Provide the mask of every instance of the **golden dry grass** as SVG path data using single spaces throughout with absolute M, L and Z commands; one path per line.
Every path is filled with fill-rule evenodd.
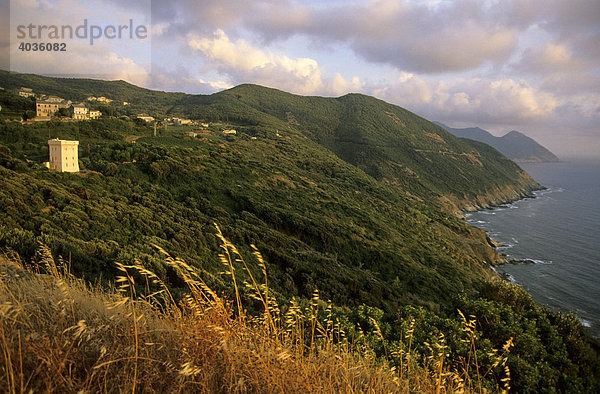
M 342 392 L 350 393 L 437 392 L 482 391 L 468 377 L 468 371 L 456 372 L 457 368 L 444 363 L 448 355 L 442 339 L 432 346 L 431 357 L 420 364 L 411 353 L 411 335 L 407 338 L 408 351 L 386 355 L 401 360 L 401 368 L 390 368 L 385 360 L 377 359 L 364 341 L 350 341 L 331 317 L 331 305 L 323 302 L 316 292 L 308 307 L 300 307 L 294 299 L 283 315 L 274 299 L 269 293 L 267 267 L 259 251 L 254 248 L 254 258 L 260 267 L 263 277 L 256 281 L 243 257 L 217 228 L 222 249 L 221 260 L 234 283 L 235 301 L 226 300 L 211 290 L 188 264 L 163 252 L 166 261 L 188 285 L 188 293 L 177 302 L 159 278 L 139 264 L 128 266 L 117 263 L 119 272 L 114 289 L 106 290 L 92 288 L 69 274 L 68 265 L 63 260 L 56 261 L 45 246 L 40 245 L 39 264 L 25 268 L 17 255 L 0 256 L 0 390 L 11 393 L 40 392 Z M 263 313 L 251 317 L 244 310 L 234 267 L 243 267 L 250 280 L 245 284 L 263 307 Z M 498 362 L 503 361 L 508 347 L 499 353 Z M 465 318 L 466 333 L 473 323 Z

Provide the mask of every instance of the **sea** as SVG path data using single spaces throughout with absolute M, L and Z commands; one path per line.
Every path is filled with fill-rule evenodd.
M 529 263 L 505 264 L 495 269 L 512 282 L 528 290 L 536 302 L 555 310 L 574 313 L 589 330 L 593 337 L 600 338 L 600 159 L 594 160 L 576 160 L 553 163 L 519 163 L 521 167 L 547 189 L 535 192 L 535 198 L 528 198 L 492 209 L 466 214 L 466 220 L 471 224 L 486 230 L 491 237 L 503 245 L 497 249 L 511 259 L 529 260 Z

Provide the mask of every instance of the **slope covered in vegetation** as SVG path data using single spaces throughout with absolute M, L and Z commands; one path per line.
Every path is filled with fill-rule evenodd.
M 240 296 L 230 300 L 211 290 L 191 266 L 161 250 L 166 265 L 172 268 L 187 289 L 177 298 L 161 279 L 137 261 L 131 265 L 115 264 L 118 274 L 115 288 L 105 289 L 89 285 L 69 274 L 69 261 L 54 258 L 48 248 L 40 243 L 35 260 L 25 262 L 16 255 L 0 255 L 0 369 L 0 386 L 8 392 L 44 391 L 49 392 L 117 392 L 130 391 L 233 392 L 243 391 L 262 392 L 482 392 L 598 391 L 598 361 L 586 340 L 585 333 L 574 317 L 555 314 L 537 307 L 522 289 L 501 283 L 489 284 L 479 297 L 460 302 L 460 309 L 444 318 L 419 308 L 406 307 L 401 309 L 393 325 L 383 319 L 381 311 L 364 305 L 350 312 L 324 301 L 317 290 L 309 301 L 293 298 L 288 305 L 281 305 L 269 292 L 269 267 L 256 247 L 250 260 L 246 258 L 217 229 L 225 277 L 234 284 L 235 294 L 241 293 L 235 281 L 244 270 L 252 280 L 245 286 L 259 305 L 249 314 Z M 260 277 L 254 278 L 249 267 L 260 267 Z
M 437 203 L 442 202 L 445 207 L 453 210 L 481 208 L 526 196 L 540 186 L 515 164 L 494 150 L 456 137 L 442 128 L 402 108 L 368 96 L 351 94 L 338 98 L 304 97 L 256 85 L 241 85 L 232 89 L 207 96 L 160 92 L 139 88 L 122 81 L 111 82 L 82 79 L 64 79 L 0 72 L 0 84 L 7 88 L 30 87 L 37 91 L 82 100 L 92 92 L 116 100 L 112 106 L 101 108 L 113 114 L 134 115 L 143 112 L 160 118 L 166 116 L 182 116 L 210 121 L 223 121 L 246 125 L 262 125 L 285 134 L 299 133 L 324 146 L 345 161 L 359 168 L 376 179 L 393 186 L 407 195 Z M 118 105 L 124 101 L 130 102 L 129 106 Z
M 461 317 L 457 310 L 485 316 L 477 328 L 477 359 L 490 370 L 497 367 L 489 354 L 513 339 L 515 350 L 508 359 L 513 388 L 532 390 L 555 387 L 590 388 L 597 377 L 596 353 L 582 326 L 573 318 L 557 315 L 535 305 L 525 293 L 486 281 L 495 277 L 488 264 L 499 258 L 482 231 L 469 226 L 450 212 L 458 207 L 471 208 L 526 194 L 538 185 L 514 164 L 484 144 L 459 140 L 407 111 L 362 95 L 332 99 L 296 96 L 274 90 L 248 85 L 210 96 L 196 96 L 149 91 L 120 82 L 58 79 L 0 73 L 2 86 L 25 86 L 70 98 L 86 94 L 133 102 L 130 106 L 110 105 L 113 115 L 134 115 L 138 110 L 155 115 L 183 116 L 211 123 L 200 139 L 187 136 L 185 127 L 161 127 L 155 137 L 151 126 L 124 116 L 84 122 L 50 121 L 27 124 L 11 121 L 0 122 L 0 248 L 17 252 L 24 261 L 41 262 L 39 243 L 47 245 L 55 257 L 62 256 L 76 277 L 109 286 L 121 274 L 114 262 L 150 270 L 167 285 L 176 300 L 185 300 L 186 281 L 154 245 L 184 259 L 209 288 L 235 302 L 231 314 L 255 313 L 262 308 L 253 291 L 242 284 L 261 276 L 261 267 L 234 262 L 239 287 L 219 275 L 223 268 L 218 257 L 219 243 L 213 222 L 240 248 L 241 255 L 251 255 L 251 243 L 261 251 L 269 267 L 269 294 L 284 305 L 306 307 L 318 289 L 321 300 L 331 300 L 337 318 L 349 328 L 372 332 L 383 341 L 371 340 L 376 357 L 390 361 L 392 352 L 404 354 L 403 341 L 411 330 L 411 320 L 419 328 L 415 343 L 421 366 L 433 341 L 456 352 L 454 362 L 470 365 L 469 348 L 460 340 L 463 327 L 473 319 Z M 48 137 L 79 140 L 80 174 L 49 172 L 41 163 L 48 160 Z M 6 91 L 0 93 L 2 105 L 14 114 L 32 104 Z M 486 376 L 485 387 L 501 387 L 502 370 Z M 223 136 L 222 129 L 236 128 L 237 136 Z
M 440 127 L 402 108 L 365 95 L 351 94 L 338 98 L 303 97 L 255 85 L 242 85 L 209 97 L 214 102 L 226 102 L 232 105 L 244 105 L 276 117 L 332 151 L 339 157 L 361 169 L 374 178 L 392 186 L 405 193 L 431 202 L 435 199 L 453 203 L 460 209 L 480 208 L 526 195 L 540 186 L 517 166 L 493 149 L 457 138 Z
M 184 137 L 176 130 L 159 137 L 142 137 L 134 144 L 122 141 L 129 135 L 150 134 L 149 130 L 116 119 L 79 123 L 55 122 L 26 126 L 10 123 L 1 126 L 0 135 L 4 144 L 0 185 L 0 201 L 3 207 L 0 241 L 27 257 L 34 256 L 37 239 L 47 243 L 55 252 L 72 258 L 74 274 L 92 279 L 99 276 L 112 277 L 111 262 L 140 258 L 159 273 L 168 274 L 146 244 L 156 243 L 191 262 L 213 276 L 220 268 L 213 264 L 215 249 L 210 227 L 214 220 L 239 244 L 255 243 L 274 265 L 274 289 L 287 298 L 297 294 L 308 298 L 317 287 L 329 298 L 341 304 L 367 303 L 389 309 L 406 302 L 431 303 L 445 302 L 445 294 L 473 290 L 477 284 L 491 275 L 484 261 L 491 262 L 496 256 L 481 230 L 471 228 L 455 217 L 407 197 L 393 188 L 382 184 L 315 143 L 301 136 L 226 139 L 215 135 L 201 140 Z M 53 136 L 79 140 L 81 165 L 87 171 L 80 174 L 55 173 L 45 170 L 40 164 L 48 155 L 48 131 Z

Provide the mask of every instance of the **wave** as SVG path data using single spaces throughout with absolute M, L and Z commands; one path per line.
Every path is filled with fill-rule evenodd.
M 502 273 L 501 275 L 505 281 L 506 281 L 509 283 L 514 285 L 518 285 L 518 283 L 514 277 L 514 276 L 508 273 Z
M 561 193 L 565 191 L 565 189 L 561 187 L 553 187 L 551 186 L 544 190 L 540 190 L 536 191 L 533 192 L 535 197 L 537 198 L 545 196 L 549 194 L 556 193 Z M 526 198 L 523 200 L 527 200 L 531 198 Z
M 497 247 L 496 248 L 496 249 L 503 250 L 510 249 L 518 245 L 519 243 L 519 241 L 514 237 L 512 237 L 511 240 L 512 241 L 506 242 L 501 241 L 501 245 Z M 497 233 L 496 233 L 498 235 L 502 235 Z M 497 237 L 500 238 L 502 237 Z
M 579 316 L 579 320 L 583 326 L 588 328 L 592 327 L 592 323 L 590 321 L 580 317 Z
M 511 264 L 528 264 L 545 265 L 549 265 L 553 264 L 552 260 L 533 259 L 531 258 L 514 258 L 510 259 Z
M 533 262 L 535 264 L 549 265 L 553 263 L 551 260 L 547 260 L 533 259 L 527 259 Z
M 510 249 L 517 245 L 513 243 L 502 243 L 501 245 L 496 247 L 496 249 L 503 250 Z

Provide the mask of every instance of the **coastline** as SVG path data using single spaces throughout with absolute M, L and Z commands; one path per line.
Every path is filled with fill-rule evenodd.
M 514 201 L 475 211 L 465 212 L 464 222 L 485 232 L 490 246 L 503 257 L 488 266 L 498 279 L 520 286 L 533 296 L 537 304 L 558 312 L 573 314 L 586 329 L 591 338 L 598 340 L 600 336 L 600 321 L 598 317 L 598 298 L 591 298 L 598 292 L 589 287 L 598 271 L 593 264 L 595 247 L 588 242 L 593 235 L 587 215 L 579 215 L 591 200 L 582 198 L 580 186 L 580 178 L 576 178 L 571 174 L 579 174 L 581 170 L 555 171 L 551 166 L 544 170 L 540 168 L 538 174 L 547 186 L 536 190 L 529 196 Z
M 480 209 L 464 211 L 462 213 L 462 219 L 469 225 L 485 232 L 487 243 L 497 252 L 500 257 L 499 259 L 490 263 L 490 267 L 502 278 L 503 274 L 497 272 L 494 267 L 511 264 L 536 264 L 543 263 L 543 260 L 528 258 L 513 258 L 503 251 L 503 249 L 508 249 L 515 245 L 502 242 L 494 238 L 489 231 L 475 225 L 476 223 L 469 222 L 469 216 L 476 213 L 487 212 L 492 212 L 502 210 L 508 208 L 513 204 L 530 199 L 535 199 L 540 198 L 535 193 L 549 190 L 549 188 L 540 184 L 540 187 L 533 190 L 516 199 L 511 199 L 490 205 Z
M 460 198 L 454 195 L 443 196 L 439 198 L 442 206 L 454 213 L 459 218 L 464 219 L 466 214 L 487 210 L 493 210 L 503 205 L 510 204 L 529 198 L 535 198 L 535 192 L 548 189 L 532 178 L 528 173 L 521 169 L 520 178 L 510 185 L 497 186 L 491 190 L 476 195 L 469 198 L 464 197 Z

